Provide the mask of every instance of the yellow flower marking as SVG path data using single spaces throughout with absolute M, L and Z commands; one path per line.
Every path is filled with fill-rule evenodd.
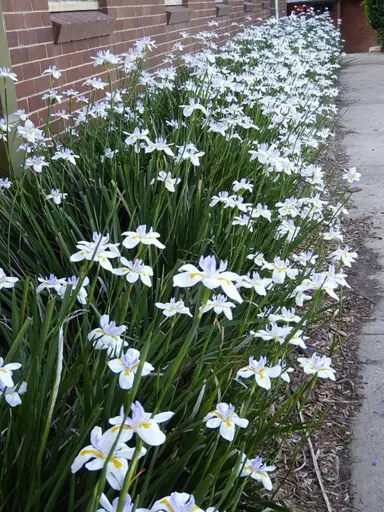
M 265 373 L 264 373 L 266 369 L 265 367 L 264 367 L 260 369 L 259 368 L 258 373 L 261 378 L 265 378 Z
M 230 418 L 226 418 L 221 415 L 217 410 L 216 410 L 212 412 L 217 415 L 221 421 L 225 423 L 228 427 L 231 427 L 232 425 L 232 421 L 231 423 Z
M 161 501 L 160 499 L 160 503 L 166 505 L 170 512 L 175 512 L 173 507 L 171 505 L 168 499 L 164 498 Z
M 150 428 L 152 426 L 152 422 L 141 422 L 140 425 L 140 427 L 146 428 Z
M 84 456 L 87 455 L 92 455 L 98 458 L 105 458 L 105 455 L 101 452 L 97 450 L 93 449 L 83 449 L 82 451 L 81 449 L 80 455 Z
M 196 277 L 200 277 L 205 278 L 205 275 L 203 273 L 199 272 L 192 272 L 194 273 L 190 273 L 189 276 L 192 279 Z
M 119 460 L 117 458 L 113 457 L 111 460 L 111 461 L 116 468 L 119 469 L 122 467 L 123 467 L 123 463 Z
M 218 280 L 220 281 L 224 281 L 227 285 L 231 285 L 233 283 L 230 280 L 222 277 L 219 277 Z
M 119 431 L 119 430 L 121 426 L 122 425 L 117 425 L 111 428 L 111 432 L 113 432 L 113 433 L 117 431 Z M 123 430 L 128 429 L 126 430 L 131 430 L 132 428 L 131 426 L 124 424 L 123 426 Z

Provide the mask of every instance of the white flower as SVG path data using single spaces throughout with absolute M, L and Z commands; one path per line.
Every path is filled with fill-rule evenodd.
M 104 82 L 103 82 L 101 78 L 93 77 L 89 78 L 83 83 L 83 86 L 89 86 L 96 90 L 104 90 L 104 88 L 108 86 L 108 83 Z
M 278 257 L 275 257 L 273 263 L 264 263 L 263 269 L 273 270 L 272 276 L 272 280 L 274 283 L 283 284 L 286 277 L 291 279 L 295 278 L 298 274 L 298 269 L 292 269 L 289 265 L 289 260 L 282 260 Z
M 126 139 L 125 138 L 125 143 L 128 147 L 129 146 L 136 144 L 138 141 L 143 140 L 149 143 L 148 134 L 149 134 L 149 130 L 140 130 L 137 126 L 131 134 L 124 132 L 127 136 L 128 135 Z
M 52 114 L 53 117 L 56 117 L 60 119 L 67 120 L 71 119 L 72 116 L 64 110 L 60 110 L 62 111 L 57 111 L 57 112 Z
M 76 247 L 79 251 L 70 256 L 70 262 L 78 262 L 85 259 L 89 261 L 96 261 L 104 268 L 112 272 L 113 268 L 110 260 L 119 257 L 120 253 L 118 249 L 119 244 L 113 244 L 109 243 L 109 235 L 103 236 L 99 233 L 93 232 L 93 242 L 79 241 Z
M 103 469 L 105 461 L 112 449 L 115 439 L 106 432 L 103 434 L 101 428 L 97 426 L 92 429 L 90 437 L 91 444 L 81 450 L 71 466 L 72 473 L 76 473 L 84 466 L 91 471 L 95 471 Z M 130 448 L 123 442 L 118 442 L 107 465 L 106 478 L 113 489 L 119 490 L 122 488 L 126 474 L 128 470 L 128 460 L 132 459 L 136 448 Z M 146 450 L 143 448 L 140 454 L 141 458 L 146 452 Z
M 51 103 L 61 103 L 62 97 L 62 95 L 59 95 L 57 91 L 58 90 L 52 89 L 48 91 L 46 92 L 48 93 L 43 94 L 42 97 L 43 100 L 47 100 Z
M 238 192 L 242 190 L 246 190 L 250 192 L 254 191 L 253 190 L 253 184 L 249 181 L 246 179 L 244 178 L 239 181 L 235 180 L 233 183 L 233 187 L 234 192 Z
M 29 118 L 29 114 L 26 113 L 24 109 L 20 109 L 16 111 L 16 115 L 18 116 L 20 120 L 24 122 Z
M 171 298 L 169 302 L 165 303 L 161 303 L 159 302 L 155 303 L 155 306 L 163 311 L 164 316 L 171 317 L 177 314 L 185 314 L 191 317 L 193 317 L 188 307 L 185 306 L 183 300 L 176 301 L 176 298 Z
M 18 135 L 19 135 L 23 138 L 29 142 L 33 144 L 43 138 L 43 133 L 41 129 L 35 128 L 34 124 L 28 119 L 25 122 L 24 126 L 18 126 L 17 129 Z
M 248 211 L 250 216 L 253 218 L 257 218 L 262 217 L 266 219 L 270 222 L 271 222 L 271 212 L 266 205 L 262 205 L 259 202 L 255 208 L 251 207 Z
M 287 368 L 285 364 L 284 365 L 280 359 L 278 364 L 281 366 L 281 371 L 280 378 L 285 381 L 285 382 L 290 383 L 291 379 L 289 374 L 293 372 L 294 372 L 294 368 L 290 367 Z
M 277 326 L 278 325 L 274 323 L 267 326 L 265 330 L 258 330 L 257 332 L 251 331 L 249 332 L 255 337 L 259 337 L 265 341 L 275 341 L 281 344 L 285 342 L 286 337 L 289 335 L 293 328 L 289 326 L 285 326 L 281 327 Z
M 279 215 L 283 217 L 286 216 L 290 216 L 294 218 L 299 214 L 299 212 L 298 207 L 299 203 L 297 199 L 293 197 L 288 197 L 290 198 L 286 198 L 284 202 L 279 202 L 274 205 L 278 208 L 279 208 Z
M 61 203 L 64 198 L 65 200 L 68 195 L 67 193 L 63 193 L 58 189 L 52 189 L 50 194 L 47 195 L 46 198 L 48 200 L 52 199 L 56 205 L 62 204 Z
M 305 342 L 308 338 L 308 337 L 303 335 L 303 331 L 302 330 L 298 330 L 291 336 L 290 337 L 288 343 L 292 345 L 299 346 L 303 349 L 307 348 L 306 347 Z
M 179 268 L 179 274 L 173 277 L 173 285 L 180 287 L 191 287 L 200 282 L 209 289 L 213 289 L 220 287 L 228 297 L 240 303 L 244 302 L 243 301 L 233 282 L 240 282 L 241 278 L 239 275 L 232 272 L 226 271 L 228 264 L 227 262 L 220 261 L 219 268 L 217 268 L 217 263 L 214 256 L 201 256 L 199 262 L 200 271 L 195 265 L 187 264 Z
M 351 252 L 350 248 L 348 247 L 343 248 L 343 250 L 340 246 L 339 248 L 330 254 L 330 256 L 333 260 L 334 261 L 340 262 L 340 260 L 344 266 L 350 267 L 357 257 L 357 253 L 355 252 Z
M 202 308 L 202 312 L 205 313 L 213 309 L 215 313 L 219 315 L 219 314 L 223 313 L 229 321 L 233 319 L 233 318 L 231 309 L 237 307 L 231 302 L 227 301 L 227 297 L 221 294 L 213 295 L 212 299 L 207 301 L 204 307 Z
M 129 283 L 134 283 L 140 279 L 142 283 L 149 287 L 153 286 L 152 285 L 151 278 L 153 275 L 153 271 L 151 267 L 145 265 L 141 259 L 137 259 L 133 261 L 128 261 L 125 257 L 121 257 L 120 261 L 123 267 L 114 269 L 111 271 L 116 275 L 122 276 L 125 275 L 126 279 Z
M 9 363 L 5 365 L 4 364 L 4 360 L 1 356 L 0 359 L 0 384 L 1 384 L 5 387 L 11 387 L 11 389 L 14 385 L 13 378 L 12 380 L 13 371 L 20 369 L 22 365 L 19 363 Z
M 120 63 L 121 61 L 120 57 L 113 54 L 112 54 L 110 50 L 109 49 L 105 51 L 100 51 L 98 52 L 96 57 L 91 57 L 92 60 L 94 60 L 94 65 L 95 67 L 100 66 L 105 66 L 107 69 L 112 63 L 112 65 L 116 65 Z
M 251 273 L 246 276 L 242 276 L 242 281 L 241 286 L 247 288 L 251 289 L 253 288 L 258 295 L 263 296 L 267 295 L 267 288 L 272 284 L 272 279 L 268 278 L 263 278 L 256 272 Z
M 199 110 L 205 114 L 207 116 L 207 112 L 205 108 L 193 98 L 190 98 L 189 103 L 188 105 L 180 105 L 180 108 L 183 108 L 183 115 L 186 117 L 190 117 L 193 113 L 195 110 Z
M 222 204 L 226 205 L 232 201 L 232 200 L 237 197 L 233 195 L 230 196 L 228 192 L 225 191 L 219 192 L 217 196 L 213 196 L 210 204 L 208 205 L 211 207 L 215 206 L 219 203 L 224 203 Z
M 65 278 L 58 279 L 54 274 L 50 274 L 50 276 L 48 277 L 39 277 L 38 280 L 39 284 L 36 289 L 36 293 L 41 293 L 43 290 L 48 289 L 52 289 L 56 291 L 58 293 L 60 289 L 65 283 L 66 282 Z
M 42 75 L 47 75 L 51 76 L 55 79 L 59 79 L 60 78 L 62 74 L 60 70 L 56 67 L 58 66 L 52 65 L 54 66 L 50 66 L 45 70 L 43 71 Z
M 346 180 L 347 180 L 347 182 L 351 184 L 351 183 L 360 181 L 361 175 L 362 174 L 356 171 L 358 170 L 354 167 L 344 170 L 343 179 Z
M 0 380 L 0 399 L 3 395 L 8 404 L 12 407 L 18 406 L 22 403 L 20 395 L 24 394 L 27 390 L 27 383 L 23 382 L 18 386 L 9 387 L 5 387 L 3 383 Z M 0 370 L 1 373 L 1 367 Z
M 64 281 L 63 285 L 60 288 L 57 293 L 62 299 L 64 296 L 67 288 L 71 288 L 71 293 L 78 287 L 79 281 L 79 277 L 73 276 Z M 89 278 L 85 277 L 82 281 L 82 285 L 77 292 L 77 299 L 80 304 L 86 304 L 88 294 L 85 288 L 89 283 Z
M 160 171 L 157 177 L 157 181 L 159 181 L 164 182 L 165 186 L 166 189 L 170 192 L 175 192 L 175 185 L 177 185 L 181 182 L 181 178 L 172 178 L 172 174 L 170 172 L 166 173 L 165 171 Z M 151 180 L 151 184 L 153 184 L 155 180 Z
M 147 245 L 154 245 L 160 249 L 164 249 L 165 247 L 158 239 L 161 235 L 153 230 L 152 226 L 147 233 L 147 225 L 139 225 L 136 231 L 128 231 L 121 234 L 126 237 L 122 243 L 125 248 L 130 249 L 134 248 L 140 243 Z
M 272 489 L 272 483 L 268 473 L 275 471 L 276 467 L 274 466 L 268 466 L 264 463 L 262 458 L 257 456 L 256 458 L 252 459 L 247 459 L 244 453 L 242 459 L 241 471 L 240 476 L 243 477 L 250 476 L 255 480 L 261 482 L 263 486 L 266 490 L 271 491 Z
M 8 189 L 12 186 L 12 182 L 7 178 L 0 178 L 0 191 Z
M 250 232 L 253 232 L 254 228 L 253 226 L 254 222 L 248 215 L 242 214 L 244 215 L 235 216 L 232 221 L 232 225 L 235 225 L 244 226 L 248 228 Z
M 305 267 L 309 264 L 311 265 L 315 265 L 318 258 L 318 255 L 314 254 L 313 251 L 303 252 L 305 251 L 303 251 L 298 254 L 292 254 L 292 259 L 297 262 L 304 267 Z
M 103 508 L 97 510 L 96 512 L 117 512 L 120 501 L 120 497 L 117 497 L 110 503 L 105 494 L 102 494 L 100 500 L 100 504 Z M 131 497 L 128 493 L 124 499 L 124 505 L 122 511 L 125 512 L 133 512 L 134 508 L 134 504 L 132 501 Z M 151 512 L 147 509 L 141 508 L 136 508 L 135 511 L 138 512 Z
M 245 213 L 247 213 L 248 212 L 250 207 L 252 206 L 251 203 L 246 203 L 244 202 L 244 198 L 241 196 L 231 196 L 224 204 L 224 208 L 237 208 L 241 211 Z
M 75 90 L 71 88 L 64 91 L 63 90 L 63 95 L 69 97 L 67 98 L 71 98 L 79 94 L 78 91 Z
M 170 146 L 174 145 L 172 144 L 167 144 L 167 143 L 166 139 L 159 137 L 161 138 L 156 138 L 155 142 L 148 140 L 148 144 L 145 148 L 145 153 L 151 153 L 156 150 L 158 151 L 162 151 L 169 156 L 173 157 L 174 155 L 173 151 L 171 150 Z
M 315 352 L 311 358 L 298 358 L 298 362 L 299 362 L 303 369 L 305 374 L 314 374 L 318 375 L 318 377 L 332 380 L 335 381 L 335 370 L 331 366 L 331 358 L 324 356 L 318 356 Z
M 0 78 L 8 78 L 13 81 L 16 82 L 18 81 L 17 75 L 15 73 L 11 72 L 11 70 L 10 68 L 2 67 L 4 68 L 0 68 Z
M 255 254 L 249 254 L 246 258 L 254 261 L 255 265 L 262 267 L 266 262 L 264 258 L 264 254 L 262 253 L 257 253 Z
M 12 127 L 9 124 L 5 119 L 1 118 L 0 121 L 0 141 L 2 140 L 7 141 L 7 133 L 9 133 L 12 131 Z
M 123 325 L 117 326 L 115 321 L 110 321 L 110 317 L 107 314 L 100 317 L 100 327 L 92 330 L 88 335 L 88 340 L 92 341 L 95 349 L 100 350 L 107 350 L 108 355 L 115 355 L 120 354 L 122 347 L 129 345 L 120 336 L 126 331 L 127 327 Z
M 341 231 L 337 228 L 335 228 L 331 226 L 328 232 L 327 232 L 323 234 L 323 238 L 328 241 L 332 241 L 334 240 L 342 242 L 343 240 L 343 235 Z
M 295 314 L 295 310 L 294 308 L 290 309 L 285 308 L 287 307 L 282 307 L 280 313 L 271 313 L 268 318 L 268 319 L 271 323 L 275 323 L 279 321 L 282 321 L 288 323 L 292 322 L 297 323 L 301 320 L 299 316 Z
M 130 348 L 127 352 L 122 354 L 120 358 L 111 360 L 107 363 L 110 369 L 115 373 L 119 373 L 119 384 L 122 389 L 131 389 L 133 385 L 134 379 L 140 363 L 140 353 L 138 350 Z M 154 367 L 145 361 L 143 366 L 141 376 L 148 376 L 154 369 Z
M 19 280 L 18 278 L 6 276 L 2 268 L 0 268 L 0 290 L 3 288 L 13 288 L 14 286 Z
M 322 272 L 318 273 L 314 273 L 309 280 L 304 280 L 302 285 L 308 286 L 308 289 L 319 290 L 324 290 L 327 294 L 333 298 L 338 301 L 339 299 L 335 291 L 339 285 L 333 276 L 330 275 L 326 272 Z
M 121 437 L 124 441 L 128 441 L 136 434 L 146 443 L 151 446 L 158 446 L 164 443 L 166 439 L 165 435 L 160 429 L 159 424 L 169 420 L 175 414 L 172 412 L 165 412 L 157 414 L 152 417 L 152 413 L 147 413 L 139 402 L 137 400 L 131 405 L 132 417 L 125 417 L 123 406 L 120 411 L 120 415 L 109 420 L 109 424 L 114 425 L 108 432 L 112 437 L 117 435 L 123 424 Z
M 287 236 L 287 240 L 290 242 L 294 240 L 297 236 L 301 228 L 295 224 L 293 220 L 283 220 L 277 229 L 276 235 L 275 235 L 277 239 Z
M 136 40 L 135 42 L 135 46 L 137 50 L 141 53 L 141 52 L 150 51 L 157 48 L 157 46 L 153 40 L 149 37 L 148 36 Z
M 235 427 L 246 428 L 250 422 L 247 419 L 241 418 L 234 412 L 235 408 L 233 405 L 222 402 L 217 405 L 215 410 L 207 414 L 203 420 L 208 428 L 220 428 L 220 434 L 225 440 L 231 441 L 234 439 L 235 431 Z
M 270 378 L 276 378 L 280 376 L 281 372 L 281 366 L 277 365 L 273 367 L 267 367 L 267 357 L 261 357 L 257 360 L 250 356 L 248 365 L 238 370 L 237 376 L 243 378 L 249 378 L 254 376 L 256 381 L 259 386 L 267 390 L 271 389 L 271 383 Z
M 103 154 L 100 158 L 102 163 L 104 163 L 106 159 L 108 159 L 110 160 L 114 158 L 114 156 L 120 151 L 116 150 L 112 151 L 111 148 L 106 148 L 104 155 Z
M 200 158 L 206 153 L 200 151 L 196 148 L 194 144 L 190 143 L 186 145 L 178 147 L 178 154 L 175 158 L 175 162 L 178 163 L 183 160 L 190 160 L 194 166 L 200 166 Z
M 32 166 L 33 171 L 37 173 L 41 173 L 43 171 L 43 167 L 48 167 L 49 165 L 45 160 L 45 156 L 39 156 L 33 155 L 35 156 L 28 157 L 25 162 L 25 168 L 31 168 Z
M 72 165 L 76 166 L 76 159 L 80 158 L 79 156 L 74 154 L 72 150 L 68 148 L 61 149 L 63 150 L 58 151 L 52 156 L 52 160 L 58 160 L 62 159 L 62 160 L 70 162 Z
M 169 496 L 165 497 L 155 502 L 151 509 L 151 512 L 163 511 L 164 512 L 203 512 L 201 508 L 196 505 L 193 495 L 188 494 L 183 492 L 183 493 L 174 492 Z
M 303 307 L 305 301 L 311 300 L 313 298 L 309 295 L 306 295 L 305 292 L 313 288 L 310 286 L 305 285 L 301 284 L 294 289 L 290 297 L 294 297 L 296 305 L 300 307 Z

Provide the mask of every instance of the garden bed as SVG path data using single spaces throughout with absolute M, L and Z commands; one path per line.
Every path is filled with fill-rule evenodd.
M 279 490 L 282 458 L 293 469 L 300 451 L 285 451 L 295 435 L 312 433 L 321 418 L 301 419 L 318 379 L 336 379 L 327 353 L 318 358 L 305 343 L 314 326 L 332 311 L 345 283 L 345 270 L 356 258 L 341 242 L 340 223 L 350 184 L 359 178 L 355 170 L 344 171 L 341 189 L 331 195 L 325 191 L 324 171 L 315 164 L 331 133 L 329 126 L 334 114 L 335 78 L 341 60 L 340 37 L 327 16 L 288 18 L 277 27 L 273 19 L 262 27 L 247 27 L 220 50 L 211 32 L 200 33 L 203 51 L 182 57 L 177 43 L 164 68 L 153 75 L 143 72 L 145 57 L 155 43 L 149 39 L 140 40 L 123 57 L 102 51 L 94 61 L 106 78 L 87 79 L 88 97 L 54 88 L 60 79 L 60 70 L 49 68 L 53 88 L 44 97 L 51 109 L 44 131 L 34 127 L 23 112 L 19 131 L 25 153 L 24 170 L 12 169 L 10 178 L 1 180 L 0 210 L 5 228 L 0 238 L 4 272 L 0 277 L 1 341 L 0 451 L 3 465 L 0 477 L 0 500 L 11 512 L 131 510 L 135 507 L 176 512 L 195 510 L 287 510 Z M 63 137 L 50 133 L 51 120 L 62 122 Z M 9 154 L 15 140 L 1 124 Z M 70 99 L 69 113 L 59 109 L 63 96 Z M 106 101 L 95 102 L 95 92 L 105 90 Z M 115 74 L 120 76 L 120 89 L 111 88 Z

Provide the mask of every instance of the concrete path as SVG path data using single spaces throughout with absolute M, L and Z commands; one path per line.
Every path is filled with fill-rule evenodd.
M 366 245 L 377 253 L 378 263 L 383 270 L 376 270 L 371 267 L 359 269 L 360 277 L 358 282 L 367 282 L 363 293 L 375 297 L 376 305 L 372 320 L 364 324 L 359 340 L 359 348 L 360 370 L 363 377 L 361 391 L 365 398 L 353 427 L 352 458 L 352 483 L 354 491 L 354 510 L 361 512 L 384 512 L 384 53 L 354 54 L 354 61 L 341 73 L 344 103 L 341 122 L 344 132 L 344 143 L 349 167 L 355 167 L 363 174 L 359 185 L 363 190 L 353 195 L 352 218 L 371 216 L 376 237 Z

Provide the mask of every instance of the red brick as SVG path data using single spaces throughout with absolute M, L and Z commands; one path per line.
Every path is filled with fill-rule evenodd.
M 45 26 L 45 21 L 44 23 L 43 14 L 45 13 L 39 12 L 27 12 L 29 13 L 25 13 L 25 23 L 28 28 L 42 27 Z
M 22 46 L 29 46 L 36 45 L 37 43 L 37 35 L 35 30 L 21 30 L 16 34 L 18 35 L 19 45 Z
M 20 98 L 28 97 L 33 96 L 36 92 L 34 84 L 34 80 L 27 80 L 29 81 L 25 81 L 17 83 L 16 84 L 16 89 L 17 97 Z
M 43 11 L 48 11 L 48 0 L 31 0 L 31 5 L 32 3 L 33 10 L 38 11 L 38 10 Z
M 33 46 L 29 48 L 29 52 L 30 58 L 31 61 L 42 60 L 46 58 L 47 56 L 47 46 L 43 44 Z
M 40 63 L 38 62 L 30 62 L 32 63 L 27 63 L 22 66 L 23 68 L 23 76 L 24 80 L 29 80 L 27 79 L 38 77 L 40 74 Z
M 18 38 L 17 31 L 13 31 L 15 32 L 8 32 L 7 35 L 8 44 L 9 48 L 14 48 L 18 46 L 19 44 L 19 42 Z
M 11 60 L 13 65 L 28 62 L 29 60 L 29 55 L 28 48 L 24 47 L 19 47 L 21 48 L 15 48 L 10 50 Z
M 16 12 L 24 12 L 31 11 L 32 9 L 32 5 L 31 0 L 13 0 L 14 10 Z
M 13 0 L 2 0 L 2 8 L 4 13 L 11 12 L 15 11 L 14 10 L 13 4 Z
M 5 23 L 7 31 L 10 30 L 19 30 L 25 28 L 25 22 L 23 14 L 19 13 L 7 13 L 4 15 L 5 19 Z
M 42 43 L 53 42 L 53 37 L 52 28 L 42 28 L 40 29 L 36 29 L 37 35 L 37 39 L 38 43 Z
M 30 112 L 34 112 L 34 111 L 42 109 L 45 105 L 45 101 L 41 99 L 41 95 L 39 92 L 39 95 L 33 96 L 29 98 L 28 99 L 28 107 Z

